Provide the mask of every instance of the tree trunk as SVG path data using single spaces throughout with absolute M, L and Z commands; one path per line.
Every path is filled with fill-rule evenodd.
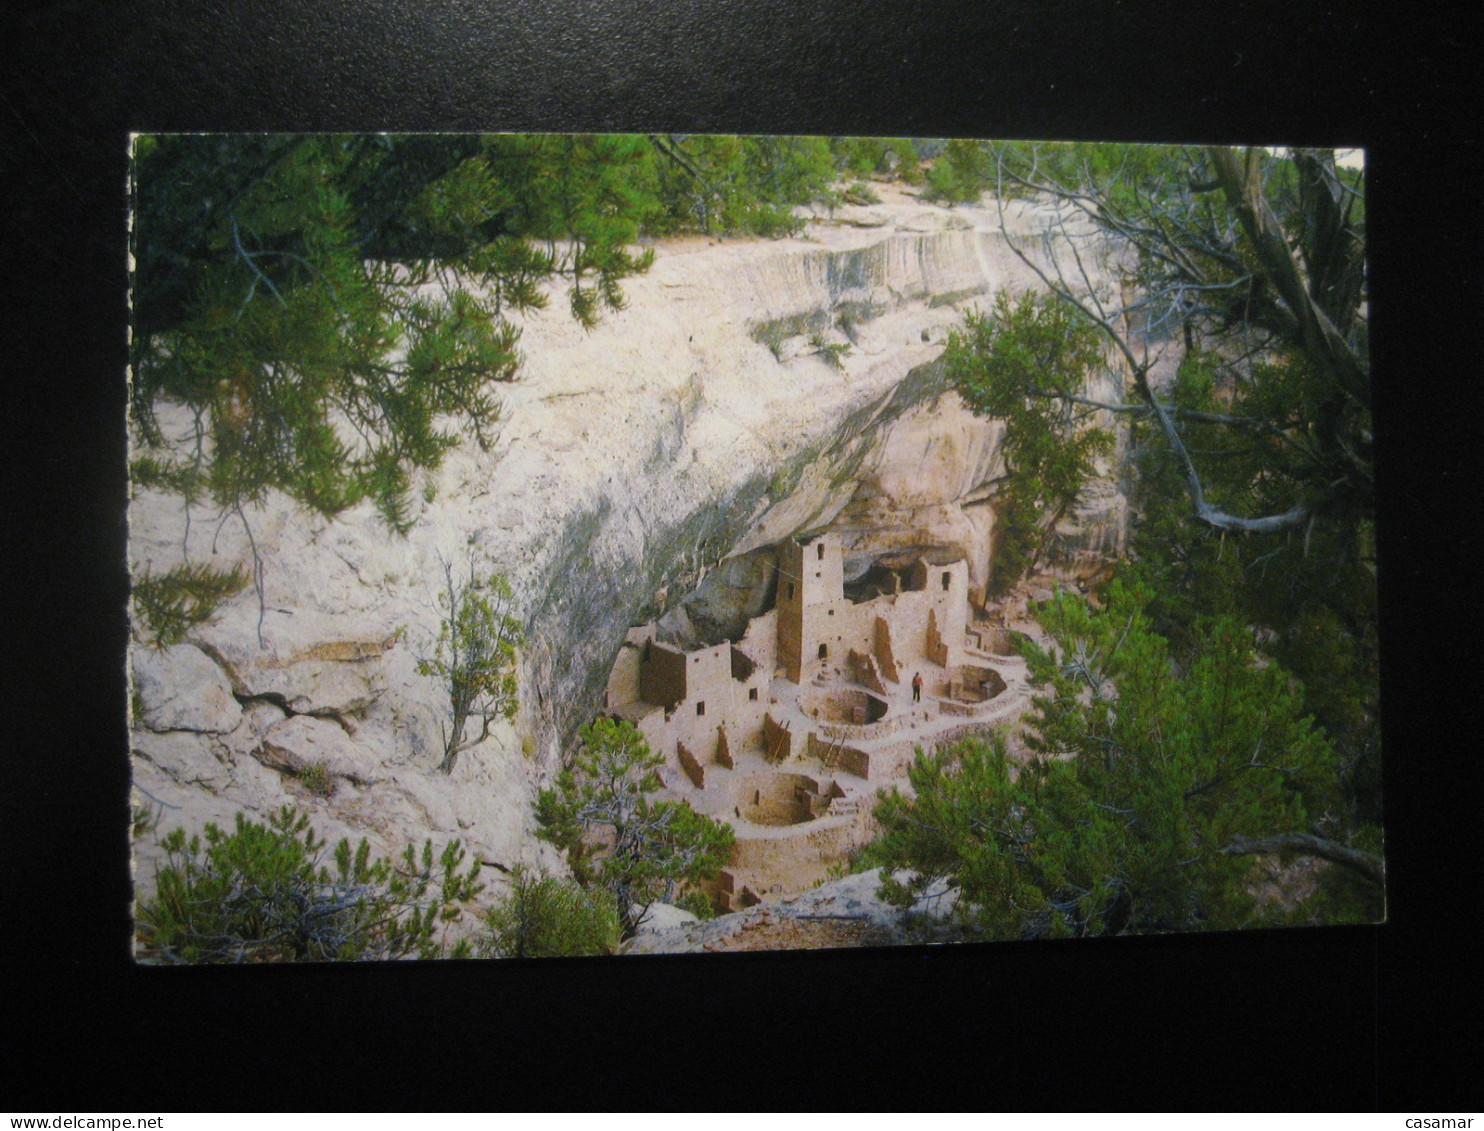
M 1383 888 L 1385 884 L 1385 861 L 1381 856 L 1350 847 L 1327 839 L 1308 834 L 1286 834 L 1262 838 L 1235 837 L 1223 851 L 1229 855 L 1264 854 L 1287 854 L 1315 856 L 1358 872 Z

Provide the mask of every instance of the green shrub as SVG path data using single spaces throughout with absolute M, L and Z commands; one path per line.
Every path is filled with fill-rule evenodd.
M 899 179 L 907 183 L 918 183 L 922 178 L 919 151 L 910 139 L 867 137 L 838 137 L 830 139 L 830 146 L 836 167 L 842 174 L 864 177 L 876 176 Z
M 810 338 L 810 343 L 815 353 L 836 369 L 843 369 L 842 357 L 849 352 L 851 347 L 847 344 L 827 342 L 822 336 L 816 334 Z
M 131 838 L 137 839 L 152 833 L 157 829 L 163 809 L 153 809 L 146 805 L 136 804 L 131 804 Z
M 134 583 L 133 598 L 136 615 L 159 647 L 167 647 L 180 642 L 189 630 L 209 620 L 222 602 L 240 592 L 249 580 L 238 565 L 224 572 L 199 563 L 186 563 L 156 577 L 148 570 Z
M 130 477 L 134 486 L 146 489 L 157 489 L 178 494 L 190 502 L 197 502 L 207 489 L 206 479 L 201 469 L 193 464 L 173 464 L 167 460 L 144 456 L 130 462 Z
M 676 901 L 674 906 L 695 915 L 698 919 L 707 920 L 714 918 L 717 912 L 709 896 L 702 890 L 698 888 L 692 888 Z
M 329 772 L 327 762 L 320 761 L 312 764 L 304 769 L 299 775 L 299 782 L 313 794 L 327 798 L 333 795 L 335 786 L 333 777 Z
M 332 853 L 333 868 L 324 863 L 326 844 L 295 809 L 286 805 L 260 825 L 239 812 L 231 834 L 210 823 L 200 835 L 189 836 L 177 828 L 162 840 L 167 862 L 158 870 L 156 897 L 139 905 L 136 919 L 141 961 L 179 963 L 243 963 L 467 957 L 473 949 L 465 942 L 450 949 L 440 935 L 480 890 L 477 861 L 466 873 L 458 871 L 467 853 L 453 840 L 436 859 L 429 839 L 419 854 L 410 844 L 399 861 L 372 857 L 365 839 L 355 849 L 343 838 Z
M 1150 626 L 1150 591 L 1114 580 L 1099 607 L 1064 593 L 1032 608 L 1055 648 L 1027 644 L 1024 650 L 1035 695 L 1026 723 L 1030 760 L 1012 764 L 1005 734 L 967 739 L 916 758 L 908 773 L 910 793 L 893 788 L 882 793 L 874 815 L 883 831 L 869 853 L 884 869 L 880 895 L 893 905 L 908 909 L 941 879 L 957 889 L 956 920 L 984 939 L 1134 934 L 1229 929 L 1282 922 L 1282 909 L 1264 905 L 1253 887 L 1259 871 L 1248 853 L 1276 851 L 1249 842 L 1303 837 L 1314 814 L 1331 808 L 1336 754 L 1327 738 L 1302 711 L 1301 692 L 1276 662 L 1258 663 L 1250 630 L 1229 617 L 1205 621 L 1190 653 L 1178 656 Z
M 1046 296 L 1000 291 L 988 314 L 970 313 L 951 335 L 942 360 L 949 380 L 975 414 L 1004 421 L 1003 457 L 1008 472 L 994 495 L 995 537 L 988 588 L 991 595 L 1005 594 L 1051 547 L 1057 523 L 1071 510 L 1100 457 L 1113 451 L 1112 433 L 1085 424 L 1070 412 L 1063 398 L 1077 397 L 1103 363 L 1097 328 L 1077 311 Z M 1027 397 L 1026 387 L 1042 390 L 1042 395 Z
M 759 203 L 742 211 L 736 225 L 739 229 L 764 238 L 775 239 L 797 235 L 806 225 L 804 218 L 795 215 L 789 206 Z
M 817 332 L 827 327 L 829 323 L 828 315 L 822 310 L 813 310 L 752 324 L 749 331 L 752 340 L 768 347 L 776 359 L 782 360 L 783 345 L 791 338 L 812 332 Z
M 948 141 L 943 151 L 926 174 L 925 198 L 953 203 L 967 203 L 977 201 L 983 192 L 994 182 L 995 167 L 983 141 L 970 139 L 953 139 Z
M 598 893 L 590 893 L 574 882 L 516 867 L 511 892 L 484 915 L 489 936 L 481 943 L 480 952 L 483 957 L 558 957 L 612 954 L 620 938 L 620 927 L 613 903 Z
M 509 614 L 514 602 L 509 584 L 495 572 L 484 578 L 472 550 L 465 573 L 456 575 L 450 562 L 442 562 L 446 586 L 439 598 L 445 612 L 433 655 L 420 658 L 417 667 L 420 675 L 437 677 L 448 695 L 451 726 L 443 726 L 444 757 L 438 770 L 449 774 L 459 753 L 486 740 L 496 717 L 513 718 L 517 709 L 516 650 L 525 638 L 521 624 Z M 466 727 L 471 719 L 480 720 L 478 736 L 466 737 Z
M 556 788 L 540 791 L 537 800 L 538 837 L 565 851 L 576 880 L 590 890 L 606 890 L 617 910 L 624 938 L 634 937 L 654 903 L 671 901 L 682 888 L 715 878 L 734 844 L 733 828 L 696 812 L 685 801 L 653 800 L 649 797 L 663 786 L 658 772 L 664 757 L 652 751 L 643 735 L 631 723 L 599 718 L 581 728 L 581 746 L 557 779 Z

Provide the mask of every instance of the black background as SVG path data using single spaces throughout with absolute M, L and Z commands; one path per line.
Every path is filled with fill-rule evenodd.
M 1473 47 L 1445 14 L 1302 2 L 1107 0 L 1102 4 L 817 2 L 360 0 L 111 3 L 64 0 L 16 5 L 1 19 L 4 305 L 0 310 L 4 458 L 3 783 L 4 1105 L 16 1110 L 583 1108 L 979 1108 L 991 1110 L 1445 1110 L 1478 1105 L 1479 1005 L 1465 959 L 1475 946 L 1479 887 L 1477 611 L 1480 160 Z M 1384 927 L 945 949 L 376 968 L 139 970 L 128 961 L 127 774 L 123 728 L 127 132 L 259 128 L 756 131 L 1367 146 L 1378 433 L 1391 919 Z

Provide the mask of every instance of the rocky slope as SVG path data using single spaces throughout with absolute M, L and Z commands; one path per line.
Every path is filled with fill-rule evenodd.
M 933 887 L 907 912 L 880 899 L 881 869 L 873 869 L 824 882 L 811 890 L 704 921 L 672 907 L 656 907 L 635 938 L 622 947 L 625 954 L 714 953 L 784 949 L 803 949 L 937 944 L 962 941 L 967 937 L 951 917 L 957 894 L 941 883 Z
M 250 587 L 184 643 L 163 653 L 140 645 L 132 650 L 137 798 L 175 828 L 296 802 L 329 837 L 367 835 L 385 852 L 412 840 L 462 838 L 491 866 L 491 879 L 518 862 L 560 868 L 555 852 L 535 840 L 531 804 L 578 727 L 600 709 L 604 683 L 627 627 L 666 615 L 678 634 L 721 635 L 769 601 L 770 546 L 793 535 L 832 527 L 844 536 L 850 572 L 921 552 L 968 558 L 976 582 L 987 568 L 999 424 L 968 415 L 934 364 L 963 311 L 1001 287 L 1028 287 L 1034 280 L 1006 246 L 993 209 L 932 207 L 888 190 L 884 204 L 818 218 L 798 240 L 663 243 L 648 275 L 624 283 L 628 308 L 585 333 L 557 303 L 522 324 L 526 361 L 488 453 L 469 442 L 419 487 L 417 523 L 406 538 L 389 533 L 367 505 L 326 522 L 276 500 L 243 516 L 187 512 L 179 500 L 141 490 L 129 510 L 131 569 L 160 573 L 186 559 L 223 566 L 261 561 L 262 598 Z M 464 563 L 473 550 L 509 580 L 530 639 L 521 656 L 521 711 L 445 775 L 436 772 L 446 700 L 436 682 L 415 671 L 438 633 L 441 562 Z M 1120 538 L 1122 499 L 1111 492 L 1081 518 L 1089 544 Z M 1009 215 L 1015 231 L 1032 233 L 1042 221 L 1034 207 L 1018 204 Z M 332 794 L 310 791 L 302 771 L 323 762 Z M 138 841 L 141 880 L 148 886 L 154 853 L 148 836 Z

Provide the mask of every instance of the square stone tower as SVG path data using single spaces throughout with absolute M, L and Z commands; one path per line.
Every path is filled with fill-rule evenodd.
M 780 555 L 777 593 L 778 657 L 788 679 L 800 685 L 826 664 L 843 662 L 845 658 L 841 644 L 847 603 L 843 594 L 843 556 L 838 537 L 826 534 L 804 544 L 785 542 Z
M 931 661 L 947 668 L 964 663 L 963 645 L 968 622 L 968 568 L 966 562 L 960 560 L 944 565 L 920 564 L 922 588 L 926 595 L 930 613 L 924 653 Z

